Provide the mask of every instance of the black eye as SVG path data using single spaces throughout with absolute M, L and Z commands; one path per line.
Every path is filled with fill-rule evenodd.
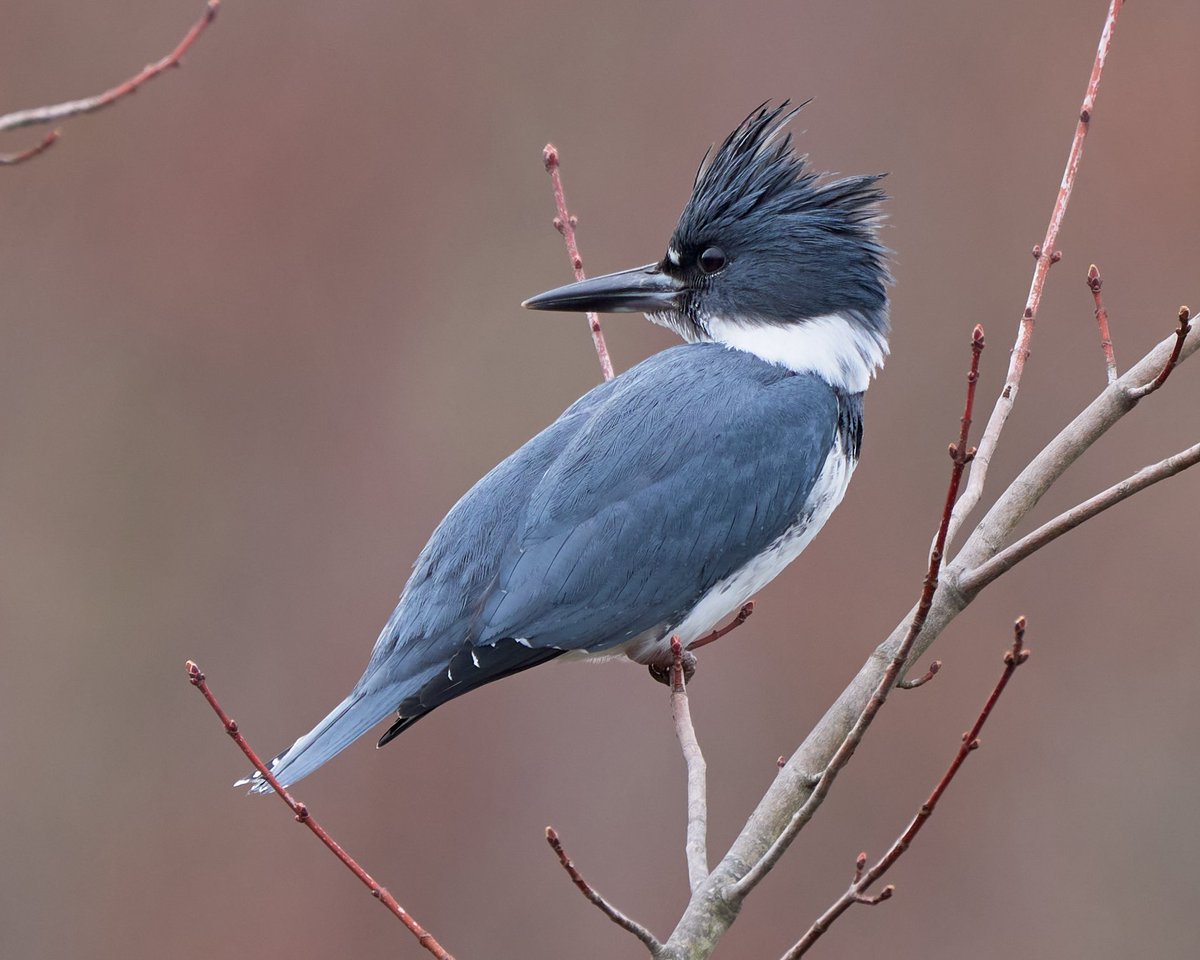
M 725 266 L 727 259 L 725 253 L 719 248 L 714 246 L 706 249 L 699 256 L 697 262 L 700 268 L 704 273 L 709 274 L 715 273 Z

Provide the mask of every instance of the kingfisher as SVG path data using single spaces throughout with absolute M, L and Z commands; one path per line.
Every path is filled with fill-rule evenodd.
M 563 286 L 524 301 L 530 310 L 638 312 L 684 339 L 584 394 L 552 423 L 479 480 L 446 515 L 419 556 L 360 678 L 344 701 L 268 766 L 283 786 L 305 777 L 390 716 L 393 720 L 378 742 L 382 747 L 440 705 L 485 684 L 559 658 L 620 657 L 661 670 L 670 665 L 673 635 L 686 647 L 707 634 L 773 579 L 804 550 L 840 503 L 860 455 L 865 390 L 888 354 L 888 252 L 878 238 L 881 175 L 838 177 L 813 172 L 784 127 L 801 109 L 784 103 L 759 106 L 703 160 L 662 259 L 647 265 Z M 240 781 L 256 793 L 272 789 L 260 773 Z

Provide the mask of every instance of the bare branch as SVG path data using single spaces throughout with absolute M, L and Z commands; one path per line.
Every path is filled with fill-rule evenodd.
M 455 960 L 435 938 L 418 923 L 396 900 L 394 896 L 381 885 L 349 854 L 336 842 L 311 814 L 305 805 L 295 800 L 278 781 L 240 732 L 237 724 L 224 710 L 207 684 L 205 675 L 194 662 L 189 660 L 186 667 L 191 684 L 197 687 L 223 724 L 227 732 L 255 768 L 267 781 L 279 797 L 293 812 L 297 821 L 307 827 L 370 891 L 372 895 L 397 917 L 416 938 L 422 947 L 439 960 Z
M 1178 309 L 1178 328 L 1176 332 L 1176 340 L 1172 353 L 1155 379 L 1149 383 L 1130 390 L 1130 396 L 1135 400 L 1140 399 L 1159 389 L 1165 382 L 1178 362 L 1186 338 L 1191 329 L 1189 308 L 1185 304 Z
M 553 144 L 547 144 L 543 151 L 544 166 L 551 178 L 557 213 L 553 224 L 563 237 L 571 260 L 576 281 L 583 281 L 586 277 L 575 237 L 576 218 L 570 215 L 567 209 L 560 171 L 560 161 L 557 149 Z M 586 315 L 604 379 L 611 380 L 615 374 L 597 313 L 589 311 Z
M 1101 347 L 1105 357 L 1107 379 L 1109 383 L 1114 382 L 1118 377 L 1113 343 L 1109 327 L 1108 316 L 1102 300 L 1101 290 L 1103 282 L 1097 266 L 1093 263 L 1089 268 L 1087 275 L 1087 283 L 1092 293 L 1095 306 L 1095 315 L 1101 339 Z
M 849 761 L 906 665 L 913 647 L 925 624 L 936 592 L 948 528 L 964 468 L 975 452 L 967 449 L 980 359 L 985 344 L 983 327 L 976 325 L 972 334 L 970 367 L 967 377 L 967 389 L 958 442 L 950 444 L 949 451 L 953 464 L 941 520 L 931 553 L 921 596 L 904 638 L 891 657 L 871 696 L 857 719 L 833 754 L 815 786 L 765 853 L 733 886 L 737 894 L 743 898 L 767 875 L 823 801 L 840 771 Z
M 1066 511 L 964 575 L 959 582 L 959 589 L 974 594 L 1022 560 L 1080 524 L 1138 492 L 1160 481 L 1175 475 L 1200 462 L 1200 443 L 1157 463 L 1148 466 L 1097 495 Z
M 671 639 L 672 664 L 671 673 L 671 710 L 677 737 L 681 746 L 687 770 L 687 820 L 685 848 L 690 887 L 693 892 L 699 888 L 708 876 L 707 831 L 706 764 L 693 727 L 687 695 L 682 644 L 674 635 Z
M 100 110 L 135 92 L 144 84 L 170 68 L 181 66 L 183 57 L 217 15 L 221 0 L 208 0 L 204 14 L 187 32 L 173 51 L 159 61 L 147 65 L 137 74 L 96 96 L 0 115 L 0 132 L 36 125 L 56 123 L 66 119 Z M 53 145 L 58 136 L 58 131 L 54 131 L 37 146 L 21 153 L 0 158 L 0 163 L 9 164 L 19 163 L 37 156 Z
M 1043 242 L 1035 251 L 1036 265 L 1005 382 L 983 434 L 965 491 L 956 508 L 947 540 L 952 543 L 965 519 L 979 503 L 990 463 L 1006 421 L 1015 401 L 1024 367 L 1030 352 L 1030 343 L 1046 277 L 1056 257 L 1040 255 L 1044 251 L 1053 251 L 1072 193 L 1103 70 L 1113 37 L 1117 18 L 1122 6 L 1122 0 L 1111 0 L 1062 179 Z
M 751 600 L 746 602 L 732 620 L 724 626 L 713 630 L 707 635 L 692 642 L 687 647 L 688 651 L 693 651 L 721 639 L 745 623 L 754 612 L 757 601 Z
M 611 904 L 594 889 L 581 874 L 567 855 L 557 833 L 552 826 L 548 826 L 545 831 L 546 839 L 558 857 L 560 863 L 572 881 L 582 894 L 612 921 L 638 938 L 647 948 L 654 958 L 662 954 L 662 945 L 647 928 L 630 918 Z
M 1023 644 L 1026 622 L 1023 616 L 1014 622 L 1014 642 L 1004 655 L 1005 668 L 970 730 L 962 735 L 960 747 L 950 765 L 926 801 L 884 856 L 870 869 L 866 868 L 867 855 L 861 852 L 857 858 L 853 881 L 848 890 L 815 922 L 798 942 L 784 954 L 782 960 L 798 960 L 828 929 L 833 922 L 855 903 L 875 905 L 891 897 L 895 887 L 887 886 L 878 895 L 870 896 L 866 893 L 910 847 L 916 836 L 933 814 L 937 804 L 967 758 L 980 745 L 979 734 L 1016 669 L 1028 660 L 1030 652 Z

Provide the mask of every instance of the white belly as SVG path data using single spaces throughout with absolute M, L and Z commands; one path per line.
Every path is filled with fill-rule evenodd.
M 810 495 L 810 513 L 803 517 L 760 554 L 730 576 L 714 585 L 679 623 L 663 631 L 657 630 L 629 641 L 621 652 L 638 663 L 660 662 L 669 655 L 670 636 L 677 635 L 684 647 L 706 635 L 770 582 L 803 551 L 820 530 L 843 498 L 856 463 L 847 456 L 839 437 L 824 464 Z

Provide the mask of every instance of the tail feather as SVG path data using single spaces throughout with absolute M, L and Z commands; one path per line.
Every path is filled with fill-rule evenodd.
M 270 771 L 283 786 L 289 786 L 306 776 L 331 759 L 396 709 L 398 698 L 395 689 L 369 689 L 357 688 L 314 728 L 268 764 Z M 251 793 L 270 793 L 273 789 L 259 771 L 236 782 L 236 786 L 248 785 Z

